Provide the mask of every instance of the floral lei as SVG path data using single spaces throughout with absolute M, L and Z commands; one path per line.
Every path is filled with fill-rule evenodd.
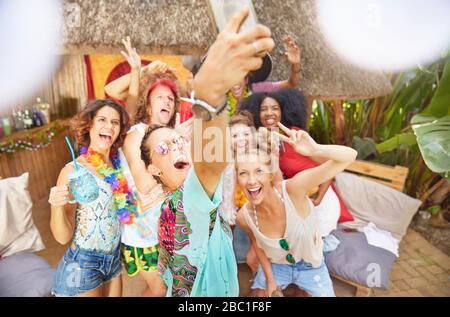
M 227 107 L 228 113 L 230 118 L 234 116 L 236 112 L 237 104 L 237 100 L 233 95 L 231 91 L 230 90 L 227 94 L 228 99 L 227 100 Z M 246 85 L 246 86 L 243 93 L 243 98 L 246 98 L 250 96 L 251 94 L 251 92 L 248 85 Z
M 100 175 L 104 176 L 104 181 L 110 185 L 113 191 L 113 206 L 116 211 L 120 221 L 124 224 L 131 224 L 137 211 L 137 207 L 133 195 L 123 174 L 119 156 L 117 152 L 111 156 L 111 159 L 113 167 L 108 167 L 99 153 L 90 148 L 82 147 L 80 152 L 90 164 L 94 166 Z

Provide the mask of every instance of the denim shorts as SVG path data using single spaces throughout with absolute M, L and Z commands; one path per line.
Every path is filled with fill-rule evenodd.
M 288 285 L 293 284 L 297 285 L 301 289 L 307 292 L 312 296 L 317 297 L 335 297 L 333 286 L 331 279 L 324 261 L 321 264 L 318 268 L 313 268 L 312 265 L 302 260 L 293 265 L 291 264 L 278 264 L 272 263 L 272 270 L 278 285 L 284 290 Z M 260 265 L 251 289 L 266 289 L 266 278 L 261 266 Z
M 80 246 L 70 246 L 57 266 L 52 293 L 55 296 L 76 296 L 89 291 L 93 290 L 117 277 L 121 272 L 122 267 L 120 257 L 120 244 L 115 251 L 111 254 L 94 251 L 80 249 Z

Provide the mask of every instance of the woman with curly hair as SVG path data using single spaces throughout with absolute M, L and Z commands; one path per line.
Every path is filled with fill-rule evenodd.
M 120 222 L 132 223 L 135 212 L 133 197 L 121 168 L 121 164 L 118 154 L 118 149 L 122 144 L 128 129 L 129 117 L 123 107 L 110 100 L 98 100 L 89 104 L 71 120 L 70 130 L 81 150 L 75 167 L 73 162 L 66 165 L 60 172 L 56 186 L 52 188 L 49 197 L 51 208 L 50 228 L 55 238 L 61 245 L 73 241 L 58 265 L 52 292 L 55 296 L 121 296 L 122 289 L 120 251 Z M 89 199 L 79 202 L 70 199 L 73 194 L 69 189 L 69 182 L 75 172 L 85 172 L 94 180 L 98 192 Z

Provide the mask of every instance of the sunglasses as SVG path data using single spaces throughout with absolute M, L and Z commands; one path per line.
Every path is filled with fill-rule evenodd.
M 157 153 L 159 155 L 167 155 L 169 152 L 175 146 L 179 149 L 180 149 L 187 145 L 188 143 L 187 139 L 181 135 L 177 135 L 171 140 L 164 140 L 158 143 L 155 148 L 154 148 L 150 157 L 152 157 L 153 153 Z
M 297 263 L 296 262 L 293 256 L 289 251 L 289 247 L 288 243 L 286 239 L 280 239 L 279 242 L 280 247 L 284 250 L 289 252 L 286 257 L 286 259 L 289 263 L 293 264 Z

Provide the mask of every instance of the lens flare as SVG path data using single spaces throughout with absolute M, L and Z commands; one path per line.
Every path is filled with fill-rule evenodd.
M 398 71 L 430 63 L 435 60 L 450 47 L 450 20 L 448 16 L 450 9 L 450 0 L 431 0 L 427 1 L 419 0 L 317 0 L 317 7 L 318 20 L 322 31 L 330 44 L 339 55 L 351 62 L 365 68 L 392 71 Z
M 62 22 L 61 2 L 54 0 L 9 0 L 0 2 L 0 40 L 1 44 L 0 57 L 0 111 L 13 107 L 17 101 L 28 97 L 39 88 L 48 80 L 58 64 L 59 58 L 57 54 L 60 50 Z

